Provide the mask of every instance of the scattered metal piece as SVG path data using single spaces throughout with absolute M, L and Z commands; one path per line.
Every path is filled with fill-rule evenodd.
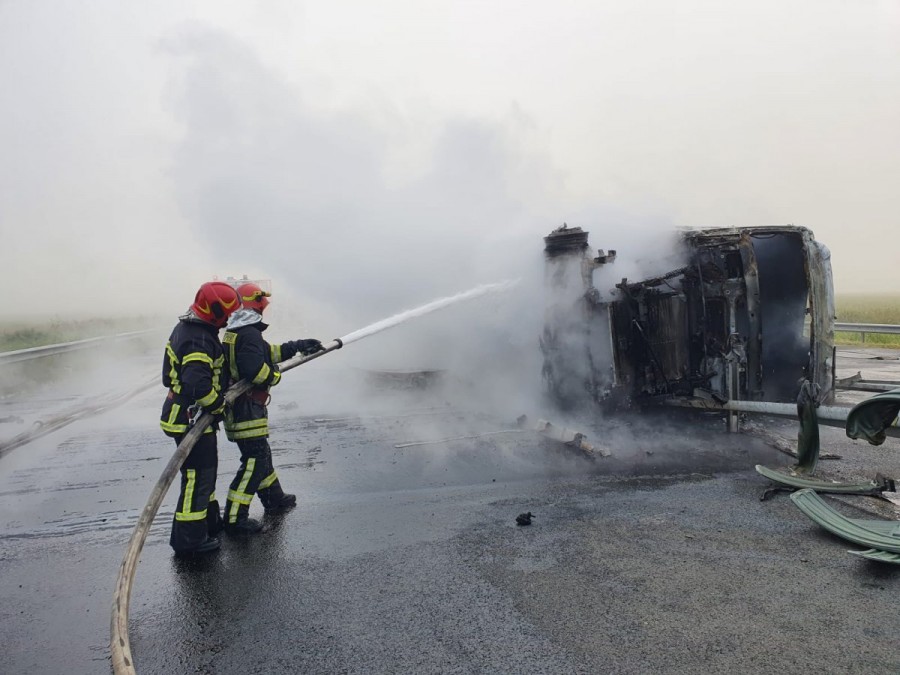
M 880 445 L 884 442 L 886 435 L 891 435 L 892 428 L 896 428 L 900 422 L 900 388 L 877 394 L 853 407 L 849 412 L 846 419 L 846 435 L 852 439 L 865 438 L 871 445 Z
M 886 490 L 881 493 L 881 497 L 886 500 L 897 506 L 900 506 L 900 494 L 892 490 Z
M 869 549 L 862 551 L 857 551 L 849 550 L 848 553 L 871 560 L 879 562 L 896 564 L 900 564 L 900 554 L 892 553 L 875 549 Z
M 900 554 L 900 521 L 870 520 L 846 518 L 831 507 L 813 489 L 802 489 L 790 495 L 791 500 L 800 510 L 817 524 L 833 534 L 856 544 L 880 551 Z
M 875 482 L 879 484 L 884 486 L 882 493 L 885 492 L 889 492 L 896 495 L 896 481 L 880 473 L 876 473 Z
M 869 380 L 862 377 L 861 371 L 858 371 L 855 375 L 835 381 L 835 388 L 859 391 L 878 392 L 888 392 L 900 388 L 900 382 L 895 381 L 875 380 Z
M 884 491 L 894 491 L 894 480 L 878 474 L 874 480 L 863 483 L 847 483 L 821 480 L 780 472 L 761 465 L 756 465 L 755 469 L 761 475 L 778 484 L 780 486 L 767 489 L 761 497 L 761 501 L 768 499 L 774 492 L 804 489 L 812 489 L 818 492 L 841 494 L 867 495 L 880 497 Z
M 517 526 L 528 526 L 532 524 L 531 522 L 534 515 L 530 512 L 519 514 L 516 518 L 516 522 Z
M 845 378 L 835 379 L 835 388 L 848 388 L 852 385 L 859 383 L 862 379 L 861 371 L 858 371 L 857 373 L 851 376 Z

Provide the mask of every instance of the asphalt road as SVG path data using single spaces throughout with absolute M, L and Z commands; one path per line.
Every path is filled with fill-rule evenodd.
M 614 456 L 593 460 L 531 433 L 513 433 L 397 449 L 396 444 L 512 428 L 511 418 L 457 402 L 448 407 L 442 394 L 366 392 L 367 407 L 322 394 L 317 382 L 335 374 L 311 367 L 287 375 L 272 406 L 274 457 L 284 485 L 298 494 L 299 508 L 279 519 L 267 520 L 269 531 L 250 540 L 224 539 L 221 552 L 199 561 L 175 560 L 166 542 L 176 494 L 171 490 L 145 546 L 132 597 L 131 642 L 138 673 L 770 673 L 801 670 L 829 673 L 898 672 L 900 567 L 868 562 L 845 553 L 852 546 L 818 529 L 782 495 L 760 502 L 766 481 L 752 470 L 755 463 L 786 467 L 792 460 L 751 436 L 723 434 L 720 421 L 711 416 L 596 420 L 580 429 Z M 155 427 L 162 393 L 153 392 L 102 418 L 83 421 L 16 451 L 0 462 L 0 641 L 3 673 L 103 673 L 109 671 L 108 642 L 111 597 L 118 568 L 136 518 L 174 446 Z M 876 471 L 900 477 L 897 438 L 876 449 L 823 427 L 823 449 L 843 459 L 819 462 L 821 476 L 871 478 Z M 887 352 L 852 350 L 838 359 L 842 370 L 900 379 L 900 363 L 872 359 Z M 892 506 L 865 496 L 834 502 L 844 513 L 900 517 Z M 220 495 L 238 465 L 236 449 L 220 436 Z M 59 400 L 3 401 L 0 414 L 32 415 Z M 789 438 L 797 432 L 794 423 L 768 419 L 766 424 Z M 535 513 L 531 527 L 516 527 L 516 514 Z

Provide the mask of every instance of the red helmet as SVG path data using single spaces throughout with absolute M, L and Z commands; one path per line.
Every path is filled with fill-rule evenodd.
M 240 297 L 243 307 L 247 309 L 252 309 L 262 314 L 263 310 L 268 306 L 269 302 L 268 298 L 272 294 L 264 290 L 255 283 L 245 283 L 237 288 L 237 292 Z
M 200 319 L 219 328 L 224 327 L 230 315 L 240 307 L 240 299 L 235 289 L 225 282 L 214 281 L 202 284 L 195 297 L 195 301 L 190 308 Z

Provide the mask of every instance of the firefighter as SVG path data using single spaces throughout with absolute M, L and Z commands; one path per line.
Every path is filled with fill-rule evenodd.
M 198 291 L 194 302 L 173 329 L 165 350 L 162 372 L 162 382 L 169 390 L 163 405 L 160 426 L 178 445 L 197 417 L 205 411 L 220 418 L 224 413 L 228 373 L 224 365 L 224 351 L 217 335 L 232 313 L 240 308 L 240 299 L 234 288 L 227 283 L 214 281 L 203 284 Z M 206 429 L 187 457 L 181 469 L 181 488 L 173 521 L 170 543 L 177 555 L 211 552 L 219 548 L 218 532 L 221 528 L 221 513 L 214 493 L 217 470 L 217 423 Z
M 224 526 L 227 533 L 254 533 L 262 530 L 262 523 L 247 516 L 254 494 L 258 494 L 266 513 L 273 514 L 287 511 L 296 505 L 296 496 L 284 492 L 274 468 L 268 438 L 267 404 L 270 398 L 269 390 L 280 381 L 281 375 L 277 364 L 298 354 L 307 355 L 323 350 L 321 342 L 315 339 L 289 341 L 279 345 L 271 345 L 261 336 L 268 326 L 261 315 L 269 303 L 270 294 L 255 283 L 247 283 L 236 288 L 243 306 L 230 317 L 223 340 L 230 375 L 233 380 L 245 379 L 254 385 L 252 389 L 237 399 L 226 413 L 224 422 L 227 439 L 237 442 L 241 455 L 241 465 L 229 489 L 224 515 Z

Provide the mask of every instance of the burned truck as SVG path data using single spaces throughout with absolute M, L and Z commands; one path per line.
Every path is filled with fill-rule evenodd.
M 807 228 L 791 226 L 689 230 L 679 232 L 673 244 L 679 265 L 649 279 L 622 279 L 611 288 L 595 287 L 597 271 L 615 263 L 616 252 L 590 249 L 587 230 L 564 225 L 545 237 L 545 282 L 547 299 L 541 347 L 544 355 L 543 376 L 550 394 L 564 406 L 586 400 L 615 407 L 660 403 L 704 407 L 724 406 L 730 401 L 795 402 L 803 380 L 812 382 L 819 402 L 829 402 L 833 395 L 835 355 L 833 286 L 829 252 Z

